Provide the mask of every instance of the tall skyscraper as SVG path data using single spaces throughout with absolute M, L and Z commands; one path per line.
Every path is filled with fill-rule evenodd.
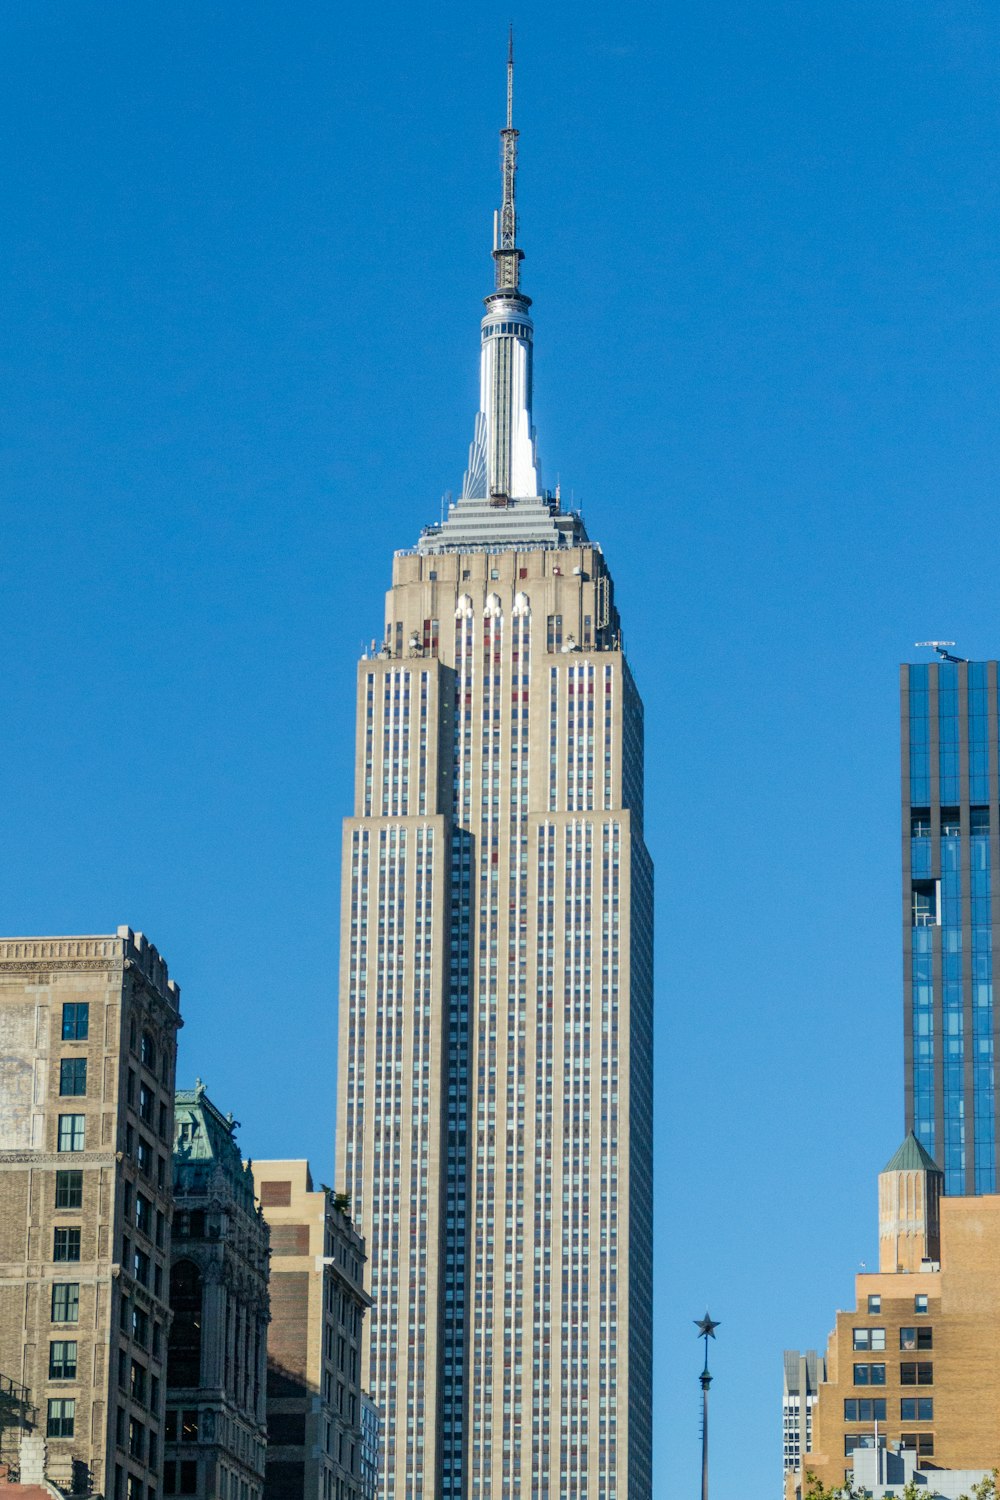
M 996 662 L 945 660 L 901 667 L 906 1125 L 943 1169 L 948 1194 L 996 1192 L 997 1114 L 995 1066 L 998 1016 L 993 1003 L 992 953 L 1000 932 L 1000 888 L 993 886 L 991 873 L 1000 855 L 998 797 L 998 707 Z
M 652 1150 L 652 867 L 643 839 L 643 709 L 625 657 L 609 568 L 581 519 L 541 485 L 532 420 L 533 325 L 521 283 L 515 200 L 516 147 L 509 60 L 506 127 L 501 131 L 503 192 L 494 230 L 495 283 L 481 323 L 480 403 L 462 492 L 444 520 L 394 557 L 381 646 L 359 664 L 355 808 L 344 829 L 337 1171 L 369 1246 L 372 1307 L 361 1378 L 383 1412 L 382 1496 L 410 1500 L 565 1496 L 641 1500 L 650 1495 Z

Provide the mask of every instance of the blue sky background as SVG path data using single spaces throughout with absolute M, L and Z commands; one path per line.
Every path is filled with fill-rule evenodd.
M 917 639 L 945 635 L 973 658 L 997 654 L 998 10 L 983 0 L 703 0 L 698 6 L 605 6 L 582 0 L 516 12 L 524 286 L 535 300 L 538 427 L 544 476 L 580 505 L 613 566 L 632 661 L 647 705 L 649 837 L 658 872 L 656 1495 L 663 1500 L 694 1493 L 698 1460 L 698 1346 L 692 1321 L 708 1307 L 723 1322 L 713 1356 L 713 1489 L 762 1499 L 779 1494 L 781 1348 L 822 1344 L 861 1260 L 876 1262 L 875 1175 L 902 1134 L 897 669 Z M 354 670 L 361 642 L 378 631 L 392 547 L 409 545 L 461 478 L 476 403 L 479 299 L 489 289 L 506 17 L 481 6 L 384 4 L 371 14 L 315 3 L 47 4 L 1 7 L 0 453 L 2 682 L 0 929 L 17 934 L 143 929 L 160 947 L 183 990 L 182 1076 L 203 1076 L 252 1156 L 306 1155 L 332 1181 L 339 820 L 349 808 Z

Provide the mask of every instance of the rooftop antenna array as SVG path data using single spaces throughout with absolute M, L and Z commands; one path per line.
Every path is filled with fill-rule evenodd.
M 957 663 L 963 663 L 968 659 L 951 654 L 946 648 L 956 645 L 955 641 L 929 640 L 915 643 L 916 648 L 933 648 L 941 660 Z

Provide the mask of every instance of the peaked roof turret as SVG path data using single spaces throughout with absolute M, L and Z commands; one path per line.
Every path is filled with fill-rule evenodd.
M 911 1130 L 883 1170 L 885 1172 L 919 1170 L 941 1173 L 941 1169 L 919 1141 Z

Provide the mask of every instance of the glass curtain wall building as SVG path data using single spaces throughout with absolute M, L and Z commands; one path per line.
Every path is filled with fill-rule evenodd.
M 946 1193 L 976 1194 L 996 1192 L 996 1013 L 994 1005 L 992 957 L 1000 910 L 992 876 L 998 857 L 998 723 L 997 662 L 942 661 L 901 667 L 906 1125 L 944 1170 Z
M 337 1170 L 369 1247 L 371 1308 L 361 1376 L 383 1415 L 378 1487 L 383 1500 L 642 1500 L 651 1494 L 652 1110 L 652 866 L 643 840 L 643 708 L 623 650 L 611 572 L 580 518 L 541 486 L 532 420 L 533 325 L 519 280 L 509 62 L 507 127 L 502 131 L 503 203 L 494 231 L 495 289 L 487 296 L 480 331 L 480 400 L 462 493 L 440 524 L 425 528 L 415 547 L 395 553 L 381 639 L 359 665 L 354 815 L 346 820 L 343 846 Z

